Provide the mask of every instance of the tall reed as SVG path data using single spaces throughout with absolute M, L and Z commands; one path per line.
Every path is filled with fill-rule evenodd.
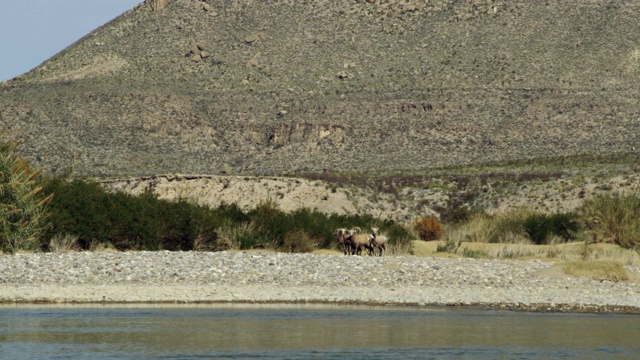
M 585 200 L 580 211 L 580 216 L 584 227 L 594 242 L 607 242 L 614 243 L 626 248 L 640 248 L 640 198 L 637 193 L 629 194 L 608 193 L 596 196 L 590 199 Z

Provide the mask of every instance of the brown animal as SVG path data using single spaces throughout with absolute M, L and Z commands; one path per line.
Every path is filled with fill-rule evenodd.
M 334 236 L 336 236 L 337 240 L 343 249 L 344 255 L 350 255 L 352 250 L 351 242 L 349 236 L 349 230 L 345 228 L 339 228 L 334 231 Z
M 371 251 L 375 257 L 375 250 L 377 249 L 379 252 L 379 256 L 383 256 L 383 252 L 386 251 L 386 244 L 388 240 L 387 236 L 379 234 L 378 233 L 379 229 L 374 227 L 375 228 L 372 228 L 373 233 L 370 239 L 370 253 Z
M 371 251 L 370 239 L 372 235 L 368 234 L 362 234 L 358 232 L 359 228 L 356 228 L 349 230 L 349 235 L 348 240 L 350 241 L 352 250 L 351 255 L 361 255 L 363 248 L 367 250 L 370 255 Z

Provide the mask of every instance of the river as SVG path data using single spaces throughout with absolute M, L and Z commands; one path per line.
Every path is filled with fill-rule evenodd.
M 343 306 L 331 305 L 94 305 L 2 305 L 0 309 L 0 358 L 51 359 L 137 359 L 141 358 L 164 359 L 229 358 L 325 359 L 330 358 L 370 359 L 398 358 L 407 359 L 477 359 L 559 359 L 635 359 L 640 353 L 640 319 L 639 315 L 535 313 L 456 308 Z

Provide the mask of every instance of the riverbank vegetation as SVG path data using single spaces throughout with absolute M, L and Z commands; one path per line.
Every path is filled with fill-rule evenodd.
M 541 258 L 583 260 L 618 259 L 628 264 L 639 264 L 640 234 L 640 197 L 636 194 L 621 194 L 613 193 L 599 195 L 587 200 L 574 212 L 546 214 L 526 209 L 517 209 L 502 213 L 490 214 L 479 212 L 471 214 L 466 220 L 448 224 L 444 234 L 437 246 L 436 252 L 453 254 L 466 257 L 493 258 Z
M 187 200 L 171 201 L 160 199 L 150 191 L 135 196 L 122 192 L 108 192 L 96 181 L 65 176 L 47 176 L 29 167 L 28 161 L 17 156 L 17 143 L 7 142 L 0 148 L 0 201 L 0 250 L 5 253 L 20 251 L 69 251 L 111 249 L 120 250 L 153 250 L 204 251 L 266 249 L 289 252 L 308 252 L 323 249 L 338 250 L 338 244 L 333 233 L 336 228 L 377 228 L 390 239 L 390 253 L 401 254 L 422 252 L 411 240 L 437 240 L 436 252 L 469 257 L 523 258 L 527 257 L 570 258 L 562 249 L 562 244 L 583 245 L 566 247 L 579 250 L 583 259 L 614 256 L 614 252 L 603 253 L 593 250 L 595 244 L 612 244 L 636 253 L 640 246 L 640 198 L 636 192 L 599 194 L 585 200 L 577 210 L 569 212 L 547 213 L 529 209 L 516 209 L 499 213 L 491 213 L 456 205 L 455 216 L 440 217 L 429 215 L 417 218 L 408 225 L 374 218 L 370 215 L 330 215 L 306 208 L 285 212 L 268 200 L 249 210 L 242 209 L 234 204 L 223 204 L 213 209 Z M 479 244 L 499 244 L 490 249 Z
M 49 250 L 51 241 L 60 234 L 76 236 L 81 249 L 90 249 L 100 246 L 109 246 L 119 250 L 205 250 L 210 251 L 234 249 L 240 250 L 262 248 L 291 252 L 306 252 L 321 248 L 336 247 L 333 231 L 339 227 L 359 227 L 364 229 L 376 226 L 389 235 L 393 243 L 408 243 L 412 238 L 412 234 L 402 226 L 391 221 L 381 221 L 365 215 L 328 215 L 305 208 L 289 212 L 278 209 L 273 202 L 266 201 L 246 212 L 234 204 L 223 204 L 216 208 L 211 208 L 183 200 L 175 202 L 159 199 L 149 191 L 139 196 L 134 196 L 120 192 L 107 192 L 98 183 L 87 180 L 55 178 L 45 180 L 45 193 L 55 194 L 49 208 L 51 226 L 44 235 L 41 244 L 43 250 Z
M 52 245 L 61 235 L 77 237 L 77 245 L 81 250 L 110 247 L 120 250 L 199 250 L 212 251 L 233 249 L 240 250 L 261 248 L 290 252 L 307 252 L 319 249 L 336 249 L 337 243 L 332 231 L 340 227 L 359 227 L 365 230 L 375 225 L 391 238 L 391 246 L 401 253 L 411 253 L 410 241 L 414 239 L 439 240 L 438 251 L 469 257 L 522 258 L 526 257 L 575 258 L 562 250 L 562 244 L 585 245 L 569 247 L 572 253 L 582 253 L 582 259 L 595 259 L 616 255 L 613 250 L 601 251 L 594 244 L 611 244 L 630 249 L 637 249 L 640 244 L 640 221 L 632 215 L 640 212 L 638 197 L 634 195 L 602 195 L 589 200 L 575 212 L 547 214 L 525 209 L 518 209 L 498 214 L 489 214 L 479 211 L 471 212 L 456 221 L 441 223 L 436 216 L 425 216 L 414 221 L 411 227 L 389 221 L 382 221 L 367 215 L 329 215 L 308 209 L 285 212 L 267 200 L 251 210 L 244 211 L 234 204 L 224 204 L 214 209 L 184 200 L 175 202 L 159 199 L 149 192 L 134 196 L 119 192 L 107 192 L 98 183 L 87 180 L 55 178 L 45 180 L 44 194 L 55 194 L 49 206 L 50 226 L 42 237 L 41 250 L 53 250 Z M 472 243 L 503 245 L 494 247 L 489 251 Z
M 19 143 L 10 141 L 6 141 L 0 145 L 0 252 L 13 253 L 20 250 L 32 251 L 38 249 L 38 240 L 46 227 L 46 206 L 51 200 L 51 195 L 43 195 L 42 188 L 38 180 L 41 172 L 30 167 L 27 160 L 19 156 L 17 150 Z

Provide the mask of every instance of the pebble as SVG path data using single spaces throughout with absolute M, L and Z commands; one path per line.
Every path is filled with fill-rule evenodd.
M 554 278 L 535 275 L 536 271 L 552 266 L 550 262 L 493 259 L 438 258 L 407 256 L 390 256 L 380 257 L 308 254 L 233 252 L 81 252 L 61 254 L 45 253 L 0 255 L 0 302 L 16 301 L 17 295 L 8 296 L 7 288 L 52 289 L 74 286 L 74 290 L 116 289 L 126 286 L 140 290 L 127 295 L 107 294 L 73 295 L 55 299 L 52 294 L 49 301 L 65 301 L 90 302 L 106 299 L 123 302 L 200 301 L 364 303 L 407 305 L 487 306 L 498 308 L 531 310 L 542 309 L 593 311 L 623 309 L 628 313 L 640 308 L 640 283 L 630 281 L 622 282 L 600 281 L 578 278 Z M 640 272 L 639 267 L 626 267 L 629 272 Z M 22 301 L 29 302 L 29 297 L 19 292 Z

